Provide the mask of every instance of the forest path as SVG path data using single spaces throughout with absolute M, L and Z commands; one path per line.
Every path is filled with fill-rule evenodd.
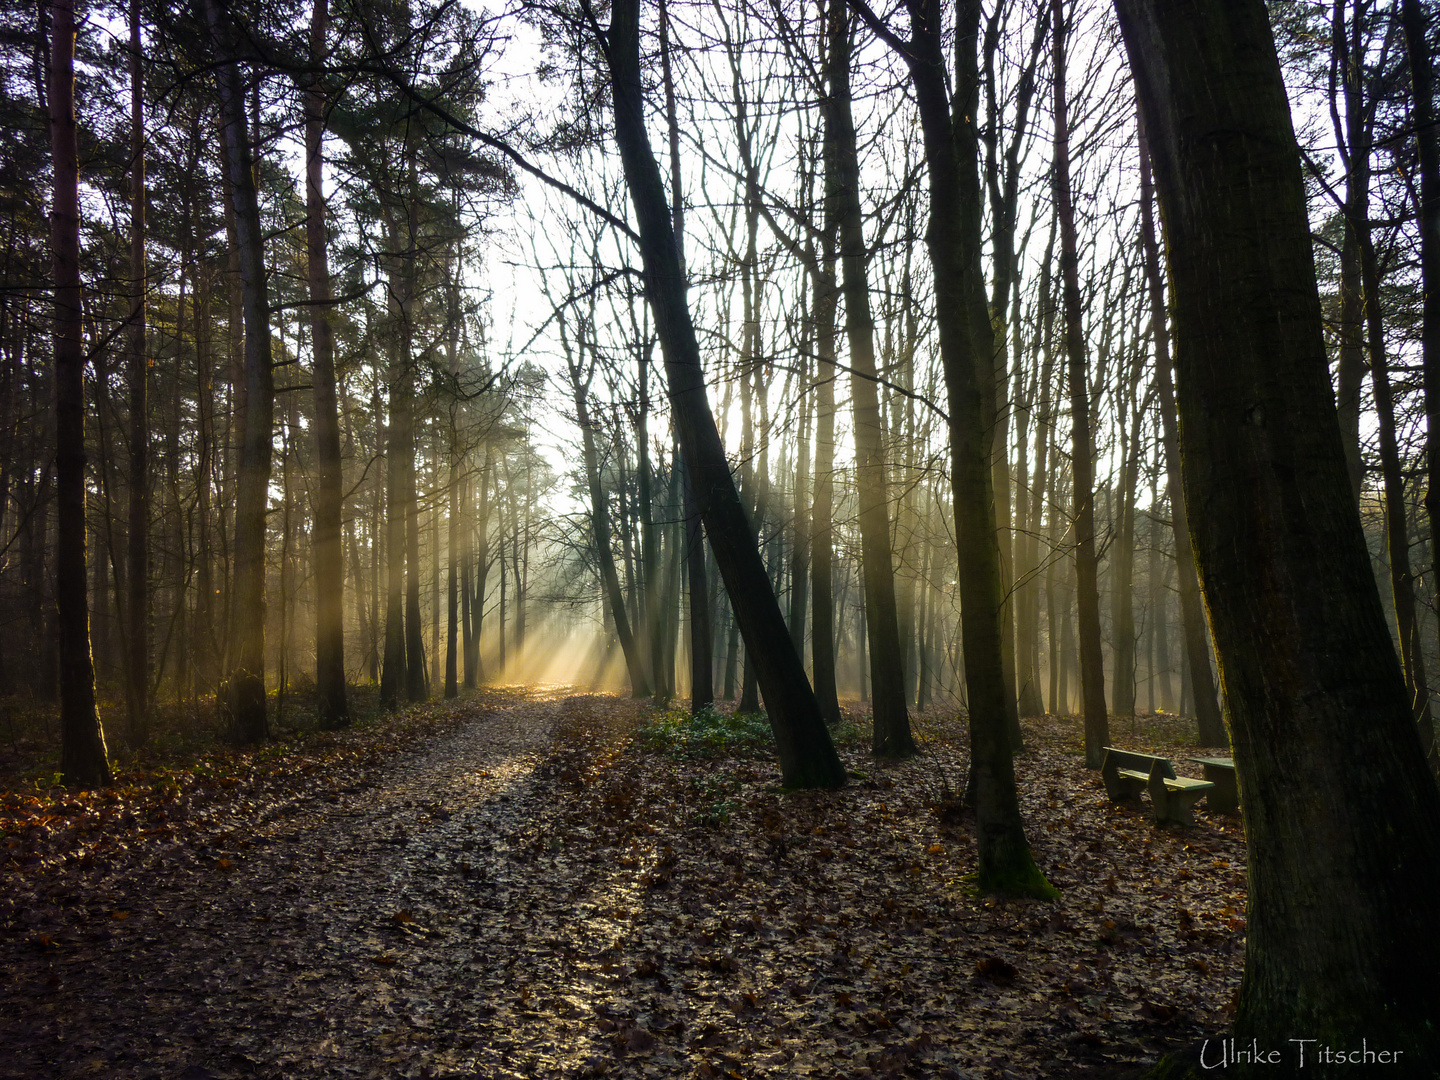
M 518 958 L 572 931 L 553 922 L 565 912 L 551 902 L 565 870 L 515 866 L 542 827 L 544 792 L 536 774 L 563 723 L 634 712 L 631 702 L 542 690 L 483 693 L 460 707 L 476 714 L 457 731 L 382 771 L 373 783 L 280 815 L 229 842 L 225 851 L 183 852 L 107 883 L 104 907 L 124 913 L 92 912 L 90 932 L 44 956 L 19 939 L 5 941 L 7 976 L 0 985 L 0 1077 L 212 1078 L 491 1075 L 484 1059 L 509 1061 L 514 1035 L 486 1022 L 518 989 L 509 975 Z
M 840 742 L 853 781 L 841 791 L 784 792 L 768 745 L 706 747 L 696 726 L 653 725 L 632 738 L 650 703 L 558 689 L 500 687 L 445 705 L 427 705 L 357 731 L 195 764 L 181 780 L 151 772 L 88 801 L 64 793 L 14 808 L 0 895 L 0 1080 L 97 1077 L 127 1080 L 612 1077 L 1011 1080 L 1132 1077 L 1167 1048 L 1225 1030 L 1244 952 L 1244 844 L 1238 820 L 1203 814 L 1194 830 L 1155 829 L 1144 806 L 1109 804 L 1099 777 L 1082 769 L 1079 725 L 1067 720 L 1026 721 L 1028 752 L 1017 760 L 1021 798 L 1037 860 L 1062 894 L 1054 904 L 976 896 L 965 885 L 976 859 L 972 820 L 945 797 L 968 764 L 966 726 L 952 715 L 917 718 L 926 752 L 903 764 L 877 766 L 863 737 Z M 1177 720 L 1131 724 L 1130 741 L 1185 760 Z

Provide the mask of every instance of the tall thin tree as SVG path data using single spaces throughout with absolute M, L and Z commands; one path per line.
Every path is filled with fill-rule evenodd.
M 1052 0 L 1054 110 L 1054 159 L 1052 178 L 1061 242 L 1060 261 L 1072 434 L 1072 475 L 1074 507 L 1076 593 L 1086 767 L 1098 770 L 1109 738 L 1103 661 L 1094 514 L 1094 454 L 1082 302 L 1079 284 L 1077 236 L 1071 185 L 1066 51 L 1068 30 L 1063 0 Z
M 216 63 L 216 82 L 219 93 L 224 160 L 234 215 L 244 329 L 244 403 L 235 504 L 233 585 L 231 603 L 230 665 L 227 694 L 232 738 L 246 744 L 262 741 L 268 734 L 265 670 L 266 581 L 265 564 L 266 518 L 272 462 L 274 395 L 269 297 L 254 157 L 246 106 L 246 88 L 235 57 L 241 54 L 227 11 L 214 0 L 205 0 L 204 6 Z
M 917 751 L 908 717 L 897 608 L 883 427 L 879 407 L 874 336 L 860 190 L 860 171 L 850 89 L 851 43 L 850 20 L 847 8 L 840 3 L 829 5 L 827 65 L 828 91 L 825 101 L 827 136 L 835 155 L 835 168 L 827 172 L 827 182 L 833 183 L 839 230 L 843 292 L 850 363 L 863 579 L 869 647 L 873 721 L 873 753 L 891 759 L 911 756 Z
M 147 326 L 145 133 L 140 14 L 140 0 L 129 0 L 129 50 L 131 166 L 130 175 L 130 309 L 128 317 L 128 368 L 129 414 L 128 443 L 130 475 L 127 533 L 126 664 L 126 691 L 129 742 L 138 747 L 148 737 L 150 664 L 149 631 L 149 499 L 150 477 L 149 455 Z
M 96 704 L 90 633 L 86 569 L 84 348 L 82 338 L 82 284 L 80 271 L 78 150 L 74 101 L 74 54 L 76 30 L 73 0 L 53 0 L 50 6 L 51 38 L 48 71 L 48 98 L 53 180 L 51 213 L 54 303 L 52 351 L 55 379 L 56 492 L 57 503 L 56 594 L 60 671 L 61 719 L 61 772 L 68 786 L 99 787 L 112 782 L 104 736 Z
M 319 75 L 312 77 L 304 95 L 305 110 L 308 283 L 309 287 L 317 475 L 312 536 L 312 563 L 315 580 L 316 622 L 317 705 L 322 726 L 338 729 L 350 723 L 344 663 L 344 569 L 342 546 L 343 479 L 334 357 L 334 338 L 330 320 L 332 289 L 328 263 L 323 150 L 326 96 Z M 310 28 L 311 63 L 318 71 L 327 57 L 328 0 L 314 0 Z

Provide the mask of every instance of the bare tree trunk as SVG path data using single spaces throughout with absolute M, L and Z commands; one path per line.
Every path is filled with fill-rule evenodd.
M 1155 376 L 1164 443 L 1167 492 L 1171 513 L 1184 650 L 1188 663 L 1188 689 L 1195 711 L 1202 746 L 1226 746 L 1229 741 L 1211 672 L 1207 625 L 1196 568 L 1182 477 L 1178 419 L 1171 376 L 1170 341 L 1158 247 L 1152 209 L 1153 197 L 1147 137 L 1142 122 L 1139 141 L 1141 181 L 1141 226 L 1156 355 Z
M 95 698 L 86 576 L 84 349 L 82 339 L 82 287 L 80 271 L 78 155 L 74 103 L 74 47 L 76 31 L 73 0 L 52 0 L 48 99 L 53 171 L 52 230 L 54 313 L 52 353 L 55 376 L 56 489 L 57 510 L 56 597 L 59 644 L 61 712 L 61 770 L 67 786 L 90 788 L 108 785 L 112 778 Z
M 490 562 L 489 525 L 489 475 L 492 468 L 489 445 L 487 443 L 478 485 L 477 520 L 475 524 L 476 548 L 473 563 L 475 570 L 474 591 L 471 606 L 473 629 L 470 649 L 467 653 L 467 678 L 474 678 L 465 684 L 472 687 L 485 680 L 481 650 L 484 609 Z
M 851 43 L 848 15 L 842 5 L 831 16 L 828 31 L 828 95 L 824 112 L 837 165 L 831 174 L 840 234 L 841 260 L 850 364 L 863 577 L 873 702 L 873 754 L 899 760 L 917 752 L 908 717 L 897 608 L 883 429 L 878 400 L 874 337 L 859 186 L 860 173 L 850 98 Z
M 639 413 L 637 421 L 637 480 L 638 512 L 641 535 L 641 584 L 638 625 L 643 628 L 644 654 L 648 665 L 650 682 L 654 693 L 663 700 L 668 696 L 662 675 L 663 663 L 663 644 L 660 631 L 661 604 L 658 594 L 661 586 L 658 530 L 654 518 L 654 497 L 649 442 L 649 372 L 653 342 L 637 342 L 639 357 Z
M 1403 673 L 1422 743 L 1434 771 L 1435 734 L 1415 596 L 1415 578 L 1410 563 L 1408 518 L 1403 471 L 1396 430 L 1394 394 L 1390 381 L 1379 292 L 1380 282 L 1368 216 L 1355 224 L 1360 245 L 1369 341 L 1370 368 L 1375 401 L 1381 455 L 1387 549 L 1392 594 Z M 1351 146 L 1352 159 L 1360 151 Z
M 217 65 L 226 170 L 232 197 L 241 282 L 244 329 L 244 416 L 236 494 L 234 542 L 235 558 L 229 686 L 229 705 L 233 738 L 244 745 L 262 741 L 268 736 L 264 655 L 266 604 L 265 571 L 266 512 L 272 461 L 274 390 L 271 354 L 270 310 L 254 164 L 246 114 L 244 88 L 237 63 L 230 59 Z M 222 14 L 214 0 L 204 0 L 213 45 L 221 57 L 235 55 L 229 28 L 222 24 Z
M 1140 438 L 1143 404 L 1136 400 L 1142 360 L 1137 348 L 1131 366 L 1124 403 L 1117 417 L 1122 428 L 1120 441 L 1121 463 L 1117 495 L 1116 526 L 1111 558 L 1111 585 L 1113 650 L 1112 711 L 1116 716 L 1133 717 L 1136 705 L 1135 675 L 1136 637 L 1134 614 L 1135 507 L 1139 468 Z M 1132 413 L 1127 430 L 1123 407 L 1130 407 Z
M 344 658 L 344 563 L 342 547 L 343 479 L 336 386 L 333 334 L 329 317 L 332 293 L 328 262 L 323 176 L 324 92 L 317 77 L 305 89 L 305 132 L 307 156 L 307 239 L 317 474 L 312 532 L 312 557 L 316 597 L 316 622 L 317 706 L 321 725 L 332 729 L 349 725 Z M 318 67 L 326 61 L 327 0 L 313 0 L 310 34 L 311 62 Z
M 1052 0 L 1052 27 L 1054 38 L 1054 166 L 1052 174 L 1061 240 L 1061 266 L 1072 433 L 1072 471 L 1075 523 L 1075 564 L 1081 687 L 1084 705 L 1085 767 L 1099 770 L 1109 737 L 1099 607 L 1097 556 L 1095 542 L 1093 478 L 1094 461 L 1082 302 L 1079 285 L 1076 226 L 1070 184 L 1069 138 L 1066 81 L 1066 27 L 1063 0 Z
M 1011 598 L 1016 594 L 1016 547 L 1026 547 L 1025 537 L 1012 529 L 1007 446 L 1008 427 L 1007 402 L 1001 400 L 1007 381 L 1007 367 L 1012 356 L 1019 362 L 1019 346 L 1011 347 L 1012 326 L 1007 325 L 1006 308 L 1018 271 L 1015 248 L 1021 150 L 1028 132 L 1036 83 L 1035 76 L 1046 37 L 1043 20 L 1037 19 L 1029 52 L 1017 82 L 1014 110 L 1007 126 L 1003 176 L 997 126 L 1001 118 L 1001 104 L 995 100 L 995 65 L 1002 5 L 995 6 L 983 45 L 985 82 L 989 91 L 989 121 L 983 137 L 988 146 L 985 177 L 992 212 L 994 265 L 990 310 L 996 328 L 994 374 L 996 420 L 992 445 L 997 520 L 1000 526 L 1002 586 L 1007 596 L 1005 615 L 1009 681 L 1017 701 L 1011 732 L 1016 750 L 1021 749 L 1018 716 L 1042 713 L 1036 674 L 1017 658 L 1016 605 Z M 1023 490 L 1016 488 L 1014 516 L 1023 517 Z M 1023 599 L 1026 589 L 1017 594 Z
M 1031 482 L 1028 535 L 1021 538 L 1026 555 L 1023 570 L 1030 578 L 1021 591 L 1022 606 L 1026 612 L 1024 635 L 1030 693 L 1022 686 L 1018 705 L 1021 716 L 1039 716 L 1045 713 L 1045 698 L 1040 691 L 1040 590 L 1039 571 L 1044 499 L 1052 482 L 1049 457 L 1053 436 L 1052 380 L 1054 371 L 1054 306 L 1052 302 L 1051 275 L 1055 230 L 1053 221 L 1041 266 L 1039 285 L 1038 338 L 1041 356 L 1037 385 L 1039 404 L 1035 417 L 1034 473 Z M 1047 597 L 1053 582 L 1053 559 L 1047 558 L 1045 576 Z M 1051 672 L 1049 700 L 1054 701 L 1054 676 Z M 1053 610 L 1053 597 L 1048 601 Z
M 1300 1031 L 1345 1033 L 1402 1052 L 1404 1075 L 1428 1075 L 1439 1057 L 1440 941 L 1433 932 L 1434 897 L 1440 890 L 1440 793 L 1428 772 L 1352 498 L 1331 390 L 1300 161 L 1264 2 L 1256 0 L 1116 0 L 1151 145 L 1173 289 L 1184 479 L 1196 552 L 1228 701 L 1247 833 L 1250 893 L 1245 967 L 1233 1032 L 1238 1043 L 1283 1046 Z
M 128 740 L 137 748 L 148 740 L 150 656 L 149 641 L 149 485 L 148 363 L 146 352 L 146 254 L 144 124 L 139 0 L 129 0 L 129 46 L 131 163 L 130 186 L 131 208 L 130 263 L 131 294 L 128 332 L 129 440 L 130 476 L 127 539 L 128 624 L 126 629 Z
M 713 676 L 714 627 L 707 579 L 704 533 L 689 475 L 678 454 L 674 465 L 682 471 L 685 556 L 691 632 L 691 713 L 710 707 L 714 699 Z M 684 223 L 680 155 L 680 134 L 671 56 L 670 25 L 666 0 L 659 0 L 659 12 L 662 76 L 665 98 L 670 164 L 671 223 L 680 269 L 684 274 Z
M 978 101 L 979 2 L 963 0 L 957 12 L 954 99 L 949 92 L 940 0 L 907 0 L 912 37 L 903 42 L 865 8 L 866 21 L 906 60 L 916 98 L 929 174 L 929 223 L 925 238 L 933 269 L 939 345 L 946 382 L 965 676 L 970 718 L 972 763 L 970 787 L 976 814 L 979 889 L 1047 898 L 1058 895 L 1036 866 L 1025 834 L 1015 779 L 1009 721 L 1016 704 L 1005 681 L 1002 662 L 1003 602 L 989 431 L 986 426 L 986 372 L 993 371 L 994 344 L 981 274 L 981 197 L 975 124 Z
M 1420 176 L 1417 212 L 1420 228 L 1420 261 L 1423 299 L 1421 337 L 1426 430 L 1427 483 L 1425 504 L 1431 527 L 1432 587 L 1440 595 L 1440 136 L 1437 132 L 1433 95 L 1434 78 L 1433 57 L 1427 37 L 1425 11 L 1419 0 L 1401 0 L 1400 9 L 1407 50 Z M 1432 733 L 1427 752 L 1432 771 L 1440 772 L 1440 747 Z
M 458 645 L 459 619 L 458 572 L 460 560 L 460 496 L 461 486 L 457 474 L 458 461 L 452 451 L 448 489 L 447 567 L 445 588 L 446 606 L 446 639 L 444 697 L 449 700 L 458 696 Z
M 1369 129 L 1360 77 L 1363 60 L 1361 54 L 1361 18 L 1346 20 L 1347 0 L 1335 0 L 1332 13 L 1330 94 L 1336 95 L 1335 77 L 1342 81 L 1343 116 L 1332 108 L 1334 132 L 1346 180 L 1344 215 L 1347 223 L 1340 260 L 1340 309 L 1337 392 L 1337 410 L 1354 500 L 1359 507 L 1363 484 L 1363 465 L 1360 447 L 1361 391 L 1365 369 L 1364 350 L 1365 297 L 1362 292 L 1361 243 L 1353 223 L 1368 212 L 1369 166 Z
M 691 712 L 697 712 L 712 705 L 714 700 L 713 669 L 713 620 L 710 609 L 707 576 L 705 572 L 705 553 L 703 527 L 688 472 L 684 470 L 683 481 L 687 582 L 689 593 L 691 661 Z M 676 463 L 683 471 L 683 460 Z
M 828 725 L 841 723 L 836 676 L 836 649 L 834 585 L 834 477 L 835 443 L 836 317 L 839 295 L 835 269 L 838 260 L 836 186 L 831 177 L 837 167 L 836 153 L 827 131 L 823 153 L 824 197 L 819 241 L 821 250 L 817 272 L 812 277 L 812 306 L 814 313 L 817 388 L 811 547 L 812 568 L 811 645 L 814 686 L 821 713 Z
M 601 468 L 588 401 L 590 381 L 594 373 L 593 361 L 589 372 L 584 370 L 587 329 L 582 326 L 575 348 L 576 357 L 572 360 L 565 325 L 561 323 L 562 344 L 565 348 L 578 425 L 581 429 L 583 461 L 591 505 L 591 530 L 603 588 L 609 601 L 618 639 L 625 659 L 633 697 L 640 698 L 651 694 L 640 646 L 633 633 L 611 546 L 612 528 L 608 497 L 603 487 Z
M 197 561 L 197 582 L 194 645 L 196 655 L 195 680 L 197 694 L 213 694 L 217 674 L 214 611 L 215 586 L 213 572 L 212 525 L 213 461 L 215 436 L 214 365 L 212 352 L 210 308 L 212 276 L 208 268 L 202 267 L 197 275 L 195 340 L 197 413 L 198 427 L 195 461 L 196 512 L 198 528 L 196 557 Z
M 382 703 L 391 707 L 397 705 L 407 683 L 404 619 L 405 519 L 403 498 L 405 441 L 402 432 L 408 424 L 409 396 L 404 372 L 406 361 L 395 343 L 389 379 L 389 414 L 386 427 L 386 476 L 384 510 L 385 526 L 385 603 L 383 659 L 379 695 Z
M 809 391 L 811 387 L 809 350 L 813 347 L 807 332 L 802 343 L 800 384 L 803 388 L 792 497 L 791 558 L 791 571 L 789 587 L 789 630 L 797 652 L 803 660 L 805 652 L 811 533 L 809 494 L 806 484 L 810 474 L 810 433 L 813 414 L 813 399 Z M 813 333 L 813 319 L 807 319 L 807 330 Z

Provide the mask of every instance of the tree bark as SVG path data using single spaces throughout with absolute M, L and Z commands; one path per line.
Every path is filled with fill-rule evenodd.
M 73 0 L 52 0 L 48 98 L 53 176 L 51 215 L 54 294 L 52 350 L 55 378 L 57 540 L 55 572 L 61 707 L 61 772 L 68 787 L 93 788 L 112 783 L 104 736 L 96 704 L 86 583 L 85 444 L 84 349 L 82 339 L 82 286 L 80 270 L 78 153 L 74 101 L 74 49 L 76 29 Z
M 1188 665 L 1190 695 L 1194 704 L 1201 746 L 1228 746 L 1229 740 L 1211 672 L 1208 629 L 1200 591 L 1183 488 L 1179 430 L 1171 372 L 1170 337 L 1153 211 L 1153 196 L 1148 139 L 1144 130 L 1142 111 L 1140 139 L 1141 226 L 1156 357 L 1155 376 L 1164 448 L 1167 494 L 1171 512 L 1183 643 Z
M 1113 645 L 1112 714 L 1133 718 L 1136 704 L 1135 679 L 1136 636 L 1134 614 L 1135 503 L 1139 468 L 1140 432 L 1143 409 L 1136 399 L 1142 358 L 1136 350 L 1124 402 L 1133 409 L 1127 431 L 1122 429 L 1120 439 L 1121 461 L 1116 513 L 1116 530 L 1111 562 L 1112 635 Z M 1123 429 L 1126 421 L 1122 410 L 1117 418 Z
M 1005 641 L 1011 667 L 1006 674 L 1018 703 L 1012 729 L 1016 750 L 1021 749 L 1018 718 L 1043 713 L 1036 674 L 1023 641 L 1017 641 L 1020 618 L 1010 597 L 1018 596 L 1023 603 L 1026 589 L 1016 589 L 1017 548 L 1026 548 L 1026 538 L 1011 526 L 1007 401 L 1001 401 L 1011 355 L 1018 358 L 1019 348 L 1010 348 L 1011 326 L 1007 324 L 1006 307 L 1018 273 L 1015 245 L 1020 173 L 1020 155 L 1030 121 L 1038 66 L 1045 39 L 1044 21 L 1037 19 L 1029 53 L 1017 81 L 1014 111 L 1008 124 L 1002 177 L 998 130 L 1001 106 L 995 99 L 995 58 L 999 41 L 999 20 L 1003 5 L 995 5 L 984 43 L 984 69 L 989 95 L 990 115 L 983 140 L 988 144 L 986 182 L 992 214 L 992 248 L 995 258 L 989 309 L 996 330 L 994 372 L 996 420 L 992 446 L 997 519 L 1001 526 L 1002 586 L 1007 596 Z M 1024 491 L 1017 487 L 1015 494 L 1015 515 L 1022 516 Z
M 1229 707 L 1246 822 L 1250 890 L 1246 962 L 1233 1033 L 1238 1042 L 1282 1046 L 1301 1031 L 1391 1047 L 1405 1054 L 1396 1075 L 1429 1076 L 1440 1052 L 1434 1017 L 1440 1014 L 1440 944 L 1430 923 L 1440 880 L 1440 793 L 1428 773 L 1351 494 L 1329 377 L 1299 157 L 1265 6 L 1260 0 L 1117 0 L 1117 9 L 1151 143 L 1173 287 L 1184 482 L 1196 553 Z
M 266 602 L 265 563 L 266 515 L 271 470 L 274 399 L 269 302 L 254 160 L 245 106 L 244 87 L 236 61 L 222 59 L 216 67 L 226 168 L 234 213 L 244 331 L 244 406 L 235 508 L 234 547 L 234 580 L 231 605 L 232 626 L 228 693 L 232 738 L 243 745 L 263 741 L 268 733 L 264 664 Z M 218 57 L 232 57 L 237 53 L 216 0 L 204 0 L 209 28 Z
M 305 109 L 308 283 L 311 306 L 311 334 L 317 475 L 312 532 L 312 560 L 315 584 L 316 620 L 317 709 L 322 727 L 339 728 L 349 725 L 344 658 L 344 563 L 342 547 L 343 479 L 332 330 L 330 320 L 332 289 L 328 264 L 326 214 L 323 186 L 324 91 L 317 77 L 305 88 Z M 319 67 L 326 59 L 327 0 L 313 0 L 310 34 L 311 62 Z
M 1379 273 L 1368 217 L 1354 224 L 1361 250 L 1362 272 L 1369 340 L 1368 349 L 1381 455 L 1386 540 L 1392 596 L 1403 673 L 1423 747 L 1434 766 L 1434 726 L 1424 660 L 1415 594 L 1416 581 L 1410 563 L 1408 517 L 1403 470 L 1396 429 L 1394 395 L 1390 380 L 1379 291 Z
M 736 616 L 756 667 L 779 754 L 783 782 L 790 787 L 839 787 L 846 776 L 788 633 L 738 493 L 708 403 L 699 347 L 690 313 L 663 186 L 645 126 L 639 58 L 639 0 L 617 0 L 605 41 L 615 109 L 616 138 L 636 215 L 646 286 L 662 347 L 672 414 L 688 473 L 692 476 L 698 505 Z
M 489 474 L 493 466 L 490 459 L 490 448 L 487 444 L 479 481 L 475 530 L 476 544 L 473 560 L 475 581 L 471 605 L 473 631 L 466 662 L 472 681 L 465 684 L 472 687 L 485 681 L 481 650 L 485 598 L 490 565 L 489 522 Z
M 868 22 L 907 62 L 917 103 L 929 175 L 929 222 L 925 238 L 933 269 L 939 344 L 946 385 L 965 677 L 968 698 L 972 755 L 971 788 L 976 814 L 979 889 L 1053 899 L 1057 894 L 1034 864 L 1020 812 L 1007 717 L 1016 707 L 1002 669 L 1003 606 L 984 374 L 993 368 L 994 346 L 980 270 L 981 197 L 974 121 L 978 100 L 977 45 L 980 5 L 972 0 L 963 0 L 958 9 L 955 50 L 957 77 L 954 101 L 948 92 L 941 0 L 907 0 L 912 36 L 909 42 L 900 40 L 866 7 L 856 5 Z
M 897 608 L 883 429 L 879 406 L 875 352 L 860 191 L 860 174 L 850 96 L 851 41 L 848 13 L 842 3 L 831 4 L 828 31 L 828 90 L 825 112 L 829 141 L 834 148 L 836 167 L 826 178 L 833 177 L 835 205 L 839 224 L 842 280 L 850 363 L 863 579 L 869 646 L 873 725 L 872 752 L 881 758 L 902 759 L 917 753 L 908 717 Z
M 1401 0 L 1400 6 L 1410 77 L 1420 176 L 1417 212 L 1420 228 L 1420 263 L 1423 296 L 1421 338 L 1426 434 L 1427 485 L 1425 505 L 1431 528 L 1432 587 L 1440 597 L 1440 478 L 1440 135 L 1437 131 L 1433 95 L 1434 79 L 1433 58 L 1427 37 L 1425 10 L 1418 0 Z M 1427 751 L 1432 770 L 1440 772 L 1440 749 L 1433 737 Z
M 146 216 L 143 93 L 139 0 L 129 0 L 129 49 L 131 158 L 130 191 L 131 204 L 130 267 L 131 291 L 128 332 L 129 451 L 130 475 L 127 538 L 127 564 L 126 691 L 129 743 L 141 747 L 148 739 L 150 658 L 149 639 L 149 488 L 148 359 L 146 349 Z
M 651 692 L 639 643 L 633 632 L 611 547 L 612 528 L 608 498 L 603 486 L 600 464 L 588 402 L 591 372 L 585 373 L 582 369 L 586 345 L 583 326 L 580 339 L 576 344 L 577 358 L 569 363 L 569 371 L 578 425 L 581 429 L 583 461 L 591 506 L 591 530 L 603 588 L 609 601 L 618 639 L 625 659 L 633 698 L 649 697 Z M 561 341 L 566 348 L 568 361 L 570 351 L 568 341 Z M 566 333 L 562 323 L 562 336 Z
M 391 326 L 395 339 L 392 343 L 388 379 L 389 413 L 386 426 L 385 540 L 385 618 L 383 658 L 379 696 L 382 703 L 388 707 L 396 706 L 407 684 L 404 600 L 405 540 L 404 463 L 406 454 L 414 455 L 405 433 L 410 429 L 411 402 L 408 387 L 408 348 L 403 342 L 404 334 L 398 326 Z M 404 286 L 397 278 L 401 272 L 392 256 L 387 272 L 390 279 L 390 315 L 401 319 L 399 298 Z M 392 234 L 390 247 L 394 250 L 395 240 Z
M 811 516 L 811 651 L 815 693 L 826 724 L 839 724 L 841 719 L 836 678 L 836 652 L 834 583 L 834 508 L 836 316 L 839 292 L 835 274 L 838 257 L 835 202 L 829 174 L 836 168 L 834 147 L 827 136 L 823 152 L 824 190 L 818 272 L 812 276 L 812 305 L 814 313 L 817 387 L 813 493 Z
M 1070 183 L 1068 113 L 1066 90 L 1066 27 L 1063 0 L 1051 0 L 1054 53 L 1054 164 L 1052 175 L 1061 240 L 1061 268 L 1072 435 L 1072 475 L 1074 499 L 1076 595 L 1086 768 L 1099 769 L 1109 738 L 1099 607 L 1098 568 L 1094 530 L 1094 457 L 1082 305 L 1078 275 L 1077 235 Z
M 714 628 L 709 599 L 709 585 L 707 580 L 704 532 L 689 477 L 683 467 L 683 460 L 675 463 L 682 471 L 685 561 L 691 631 L 691 709 L 694 714 L 714 704 L 713 674 Z M 666 0 L 659 0 L 660 44 L 669 149 L 671 193 L 671 221 L 678 261 L 684 274 L 684 219 L 681 177 L 679 124 L 671 58 L 670 27 Z
M 1051 271 L 1055 234 L 1053 223 L 1041 266 L 1039 284 L 1039 342 L 1042 356 L 1038 378 L 1039 407 L 1035 417 L 1035 467 L 1031 482 L 1028 535 L 1024 545 L 1027 552 L 1025 570 L 1030 579 L 1022 588 L 1022 603 L 1027 612 L 1025 631 L 1025 651 L 1029 658 L 1028 667 L 1032 690 L 1029 695 L 1022 689 L 1019 707 L 1022 715 L 1039 716 L 1045 713 L 1045 699 L 1040 690 L 1040 582 L 1038 577 L 1045 496 L 1052 483 L 1049 456 L 1054 437 L 1052 391 L 1055 357 L 1053 336 L 1054 320 Z M 1047 558 L 1045 577 L 1049 609 L 1053 611 L 1053 559 Z M 1054 709 L 1054 666 L 1052 662 L 1049 698 Z M 1051 634 L 1055 631 L 1050 618 Z
M 1331 99 L 1337 96 L 1335 81 L 1338 76 L 1343 85 L 1338 96 L 1343 100 L 1343 124 L 1339 110 L 1332 110 L 1334 132 L 1346 179 L 1344 210 L 1346 225 L 1340 261 L 1340 307 L 1337 388 L 1337 411 L 1353 496 L 1358 508 L 1365 476 L 1360 447 L 1361 393 L 1365 369 L 1364 354 L 1365 300 L 1362 283 L 1360 239 L 1352 223 L 1368 213 L 1369 165 L 1369 131 L 1360 74 L 1363 58 L 1360 54 L 1361 19 L 1346 20 L 1348 0 L 1335 0 L 1333 7 L 1330 63 Z

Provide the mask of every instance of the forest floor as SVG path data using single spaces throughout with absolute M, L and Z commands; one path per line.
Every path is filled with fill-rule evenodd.
M 1162 1052 L 1227 1029 L 1244 950 L 1244 840 L 1238 819 L 1199 815 L 1194 830 L 1157 830 L 1143 805 L 1109 805 L 1097 774 L 1084 770 L 1077 722 L 1025 721 L 1027 752 L 1016 760 L 1024 812 L 1038 863 L 1062 893 L 1057 903 L 972 896 L 964 879 L 974 868 L 973 820 L 953 801 L 967 764 L 964 721 L 916 718 L 925 754 L 899 766 L 879 766 L 858 738 L 841 745 L 853 781 L 839 792 L 782 792 L 773 759 L 734 725 L 696 732 L 631 700 L 552 688 L 489 688 L 450 706 L 428 705 L 381 724 L 124 775 L 105 793 L 29 787 L 0 795 L 0 1077 L 207 1078 L 292 1077 L 1132 1077 Z M 1186 773 L 1188 723 L 1150 718 L 1111 722 L 1116 744 L 1165 752 Z

